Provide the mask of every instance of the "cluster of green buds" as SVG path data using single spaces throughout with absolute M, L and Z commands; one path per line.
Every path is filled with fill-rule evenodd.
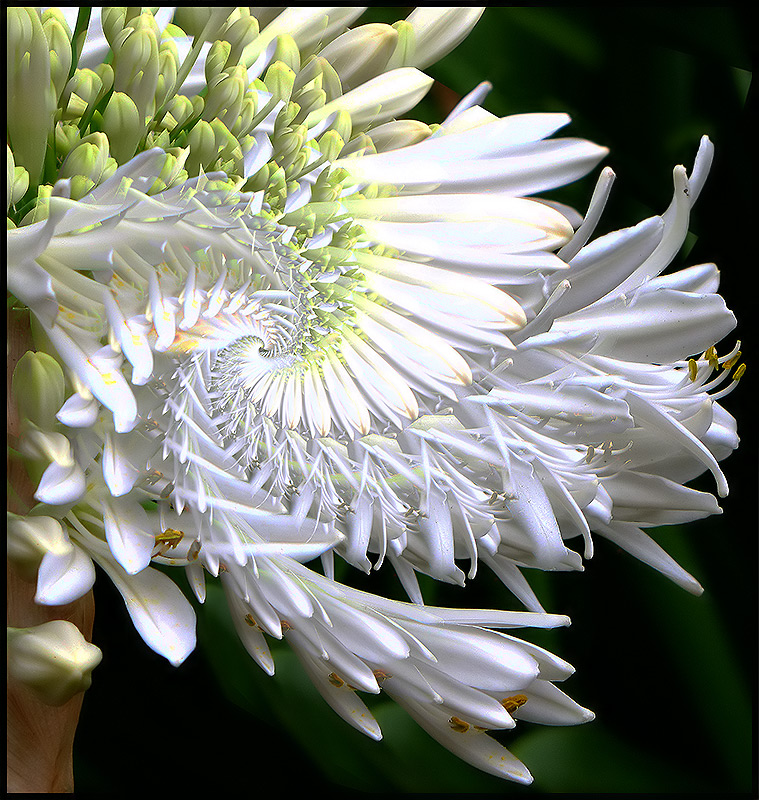
M 346 32 L 320 50 L 321 39 L 330 29 L 343 30 L 342 10 L 324 17 L 319 26 L 291 24 L 294 20 L 251 16 L 249 8 L 180 8 L 162 30 L 152 12 L 136 7 L 103 7 L 100 22 L 104 36 L 95 55 L 87 49 L 92 9 L 80 8 L 73 31 L 60 9 L 8 8 L 8 82 L 8 225 L 28 224 L 44 218 L 54 182 L 70 178 L 70 197 L 80 199 L 141 151 L 158 146 L 167 154 L 164 169 L 149 193 L 157 193 L 203 173 L 224 172 L 229 189 L 265 193 L 264 212 L 278 222 L 306 173 L 328 166 L 336 157 L 375 151 L 375 146 L 403 146 L 427 137 L 432 130 L 423 123 L 393 120 L 400 96 L 411 106 L 428 90 L 431 80 L 415 69 L 400 70 L 396 81 L 379 79 L 383 72 L 410 64 L 418 34 L 407 20 L 391 25 L 372 23 Z M 346 172 L 325 168 L 311 187 L 310 208 L 301 218 L 285 219 L 285 224 L 298 223 L 299 239 L 303 241 L 333 220 L 329 209 L 344 187 Z M 199 59 L 204 62 L 204 80 L 187 81 Z

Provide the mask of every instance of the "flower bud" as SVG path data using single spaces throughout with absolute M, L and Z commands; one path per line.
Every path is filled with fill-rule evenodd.
M 168 105 L 168 112 L 175 121 L 177 126 L 181 126 L 188 120 L 195 115 L 195 109 L 191 100 L 184 95 L 175 95 Z
M 264 80 L 265 85 L 275 100 L 289 101 L 292 91 L 295 78 L 295 72 L 286 64 L 281 61 L 276 61 L 267 69 Z
M 7 208 L 19 202 L 27 192 L 29 185 L 29 176 L 27 171 L 21 166 L 16 166 L 11 149 L 7 145 Z
M 209 83 L 203 115 L 203 119 L 210 121 L 217 117 L 230 126 L 239 116 L 247 86 L 244 67 L 235 67 L 229 73 L 223 72 Z
M 187 7 L 183 6 L 176 9 L 174 20 L 176 24 L 189 35 L 195 37 L 200 35 L 211 16 L 212 8 L 199 6 Z
M 102 180 L 109 164 L 110 153 L 108 136 L 102 132 L 96 132 L 83 137 L 67 156 L 61 166 L 59 173 L 61 178 L 80 176 L 91 180 L 95 186 Z M 74 199 L 72 183 L 72 198 Z
M 61 96 L 61 106 L 64 110 L 64 118 L 78 120 L 85 112 L 87 107 L 102 95 L 103 83 L 99 74 L 91 68 L 78 69 L 67 83 Z
M 21 165 L 28 171 L 31 183 L 35 185 L 39 182 L 43 167 L 48 134 L 52 127 L 57 104 L 55 92 L 51 78 L 49 48 L 37 9 L 26 7 L 8 7 L 7 15 L 7 132 L 17 166 Z
M 129 24 L 133 18 L 139 14 L 139 9 L 132 7 L 103 7 L 101 13 L 101 22 L 104 34 L 112 48 L 116 39 Z
M 318 141 L 320 151 L 326 158 L 330 162 L 335 160 L 345 145 L 343 138 L 334 130 L 328 130 Z
M 187 142 L 190 152 L 186 162 L 188 174 L 192 176 L 199 174 L 201 167 L 205 168 L 216 160 L 218 153 L 216 146 L 216 138 L 213 129 L 209 123 L 201 119 L 189 132 L 187 136 Z
M 155 107 L 160 108 L 166 101 L 172 97 L 176 88 L 178 68 L 178 57 L 176 53 L 176 46 L 174 45 L 172 51 L 171 47 L 162 47 L 159 56 L 159 71 L 155 99 Z
M 45 11 L 42 17 L 42 25 L 48 42 L 49 50 L 51 77 L 55 90 L 56 98 L 60 96 L 67 82 L 72 60 L 71 35 L 64 17 L 58 9 L 50 8 Z
M 7 511 L 7 556 L 23 579 L 32 582 L 36 580 L 37 571 L 44 555 L 49 552 L 59 555 L 65 555 L 73 549 L 61 523 L 57 519 L 47 516 L 19 516 Z
M 60 706 L 90 686 L 92 681 L 91 672 L 102 660 L 102 653 L 98 647 L 86 641 L 80 631 L 73 623 L 63 620 L 54 620 L 31 628 L 7 628 L 8 668 L 10 676 L 33 690 L 44 703 L 54 706 Z
M 52 356 L 41 352 L 27 351 L 18 362 L 12 375 L 12 392 L 18 406 L 21 418 L 44 430 L 53 430 L 56 425 L 56 414 L 65 401 L 65 380 L 63 371 L 60 365 Z
M 279 61 L 285 64 L 296 73 L 300 70 L 301 62 L 300 51 L 294 39 L 288 34 L 283 33 L 278 38 L 275 52 L 272 61 L 275 62 Z
M 141 123 L 138 108 L 130 96 L 122 92 L 113 92 L 102 115 L 101 127 L 109 142 L 111 153 L 119 164 L 124 164 L 134 155 L 144 131 L 144 127 Z
M 229 42 L 222 40 L 218 40 L 213 43 L 210 48 L 206 57 L 205 70 L 206 83 L 210 85 L 213 80 L 224 70 L 228 61 L 232 46 Z
M 259 34 L 259 27 L 258 20 L 250 15 L 242 16 L 231 24 L 223 34 L 225 40 L 230 43 L 231 49 L 227 63 L 234 65 L 242 62 L 242 57 L 245 50 L 254 43 Z
M 158 81 L 159 62 L 158 57 L 158 39 L 150 21 L 155 25 L 151 14 L 143 14 L 132 23 L 136 26 L 114 52 L 115 74 L 114 86 L 116 90 L 131 95 L 140 113 L 140 120 L 144 123 L 145 118 L 154 112 L 154 102 Z M 150 20 L 144 19 L 150 16 Z

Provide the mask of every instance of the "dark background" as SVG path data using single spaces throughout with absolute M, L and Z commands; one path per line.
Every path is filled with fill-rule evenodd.
M 742 448 L 722 465 L 732 488 L 721 516 L 682 527 L 661 529 L 658 539 L 706 588 L 697 599 L 598 537 L 597 552 L 583 574 L 529 575 L 547 610 L 572 616 L 572 627 L 550 632 L 516 632 L 553 650 L 578 668 L 564 689 L 597 714 L 596 721 L 583 727 L 555 728 L 524 724 L 501 738 L 536 776 L 534 786 L 525 788 L 478 773 L 441 748 L 382 695 L 372 705 L 386 737 L 378 745 L 339 720 L 314 691 L 287 647 L 273 647 L 278 674 L 267 678 L 239 646 L 218 587 L 209 586 L 209 601 L 198 610 L 199 647 L 178 670 L 148 649 L 131 626 L 120 597 L 104 576 L 96 582 L 95 641 L 105 653 L 86 698 L 75 747 L 76 792 L 209 791 L 314 790 L 409 793 L 750 793 L 755 782 L 753 733 L 756 719 L 756 537 L 755 246 L 754 159 L 748 145 L 752 57 L 747 14 L 732 6 L 602 8 L 598 7 L 488 7 L 471 36 L 450 55 L 425 71 L 440 81 L 413 117 L 440 122 L 454 101 L 485 79 L 496 86 L 483 105 L 498 115 L 535 111 L 568 111 L 574 120 L 566 132 L 607 146 L 617 179 L 599 233 L 633 224 L 666 208 L 672 196 L 672 168 L 682 162 L 690 170 L 701 134 L 709 134 L 717 148 L 712 173 L 693 213 L 687 255 L 672 266 L 716 262 L 722 270 L 722 294 L 740 321 L 719 352 L 741 339 L 749 371 L 724 404 L 739 420 Z M 465 591 L 425 584 L 428 603 L 511 606 L 509 593 L 483 571 Z M 595 175 L 553 196 L 584 209 L 594 186 Z M 360 585 L 402 597 L 392 577 L 379 574 Z M 410 10 L 371 8 L 362 21 L 396 21 Z M 702 478 L 693 485 L 714 492 L 712 479 Z M 355 570 L 345 577 L 357 586 Z

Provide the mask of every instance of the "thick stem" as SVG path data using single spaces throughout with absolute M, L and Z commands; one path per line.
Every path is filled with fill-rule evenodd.
M 84 694 L 79 694 L 60 707 L 47 706 L 29 689 L 8 675 L 7 680 L 7 792 L 12 793 L 73 793 L 73 743 Z M 7 570 L 7 625 L 15 627 L 29 627 L 56 619 L 67 620 L 77 625 L 87 640 L 91 639 L 94 616 L 94 599 L 91 592 L 70 605 L 53 607 L 34 604 L 35 584 L 23 581 L 9 563 Z M 19 415 L 10 393 L 11 377 L 17 362 L 25 352 L 33 347 L 29 324 L 28 312 L 11 309 L 8 314 L 7 333 L 7 428 L 9 452 L 18 451 Z M 26 514 L 34 504 L 34 486 L 19 459 L 9 458 L 7 462 L 8 509 L 18 514 Z

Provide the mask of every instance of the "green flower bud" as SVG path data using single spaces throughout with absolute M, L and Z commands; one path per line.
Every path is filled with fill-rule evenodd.
M 102 132 L 96 132 L 83 137 L 68 155 L 61 166 L 59 174 L 62 179 L 79 175 L 89 178 L 97 184 L 102 178 L 110 153 L 109 140 L 107 135 Z
M 65 401 L 65 382 L 63 370 L 58 362 L 49 355 L 39 352 L 27 351 L 18 362 L 12 376 L 12 393 L 18 406 L 20 417 L 42 429 L 51 430 L 57 426 L 56 414 Z
M 34 208 L 26 214 L 20 224 L 22 226 L 36 223 L 47 218 L 49 211 L 49 200 L 52 194 L 53 186 L 49 184 L 44 184 L 37 187 L 37 196 Z
M 32 184 L 36 185 L 40 179 L 44 163 L 48 134 L 52 128 L 57 105 L 55 91 L 51 78 L 48 44 L 37 9 L 28 7 L 8 7 L 7 13 L 7 132 L 16 163 L 27 170 Z
M 216 160 L 218 153 L 216 145 L 216 137 L 213 129 L 209 123 L 201 119 L 189 132 L 187 136 L 187 145 L 189 149 L 189 155 L 186 162 L 186 167 L 189 175 L 194 176 L 199 174 L 201 168 L 205 169 Z
M 217 117 L 230 126 L 239 116 L 247 87 L 246 72 L 243 67 L 236 67 L 231 70 L 229 74 L 224 72 L 217 76 L 213 81 L 209 83 L 203 115 L 203 119 L 210 121 Z
M 223 34 L 225 40 L 231 44 L 231 49 L 227 63 L 232 64 L 239 64 L 243 62 L 243 52 L 255 42 L 259 34 L 259 27 L 258 20 L 254 17 L 249 15 L 247 16 L 242 16 L 231 24 Z
M 242 152 L 238 140 L 231 133 L 221 120 L 217 118 L 211 121 L 210 125 L 214 133 L 215 139 L 215 143 L 218 156 L 224 159 L 235 158 L 242 158 Z
M 42 17 L 42 24 L 48 43 L 49 48 L 51 76 L 55 90 L 56 98 L 60 96 L 67 82 L 72 60 L 71 33 L 63 16 L 58 9 L 47 9 Z
M 300 51 L 293 37 L 287 34 L 280 34 L 278 38 L 275 52 L 272 61 L 279 61 L 285 64 L 296 73 L 300 70 L 301 62 L 300 55 Z
M 280 100 L 289 101 L 292 91 L 295 78 L 295 72 L 286 64 L 281 61 L 276 61 L 267 69 L 264 80 L 267 89 L 272 95 L 273 99 Z
M 101 125 L 103 133 L 107 136 L 112 154 L 119 164 L 123 164 L 133 157 L 144 132 L 144 126 L 141 122 L 138 108 L 132 98 L 121 92 L 113 92 L 103 113 Z
M 143 124 L 146 118 L 155 112 L 154 104 L 159 72 L 158 49 L 158 37 L 148 21 L 143 22 L 143 18 L 149 17 L 155 25 L 152 15 L 143 13 L 134 24 L 141 23 L 140 27 L 133 29 L 116 50 L 114 46 L 115 77 L 114 90 L 131 95 L 140 113 L 140 119 Z
M 61 555 L 71 552 L 72 546 L 61 524 L 57 519 L 47 516 L 19 516 L 7 511 L 7 556 L 23 579 L 30 582 L 35 581 L 40 562 L 45 554 L 49 552 Z
M 252 129 L 252 124 L 256 111 L 256 100 L 251 96 L 247 94 L 242 103 L 239 114 L 230 128 L 231 133 L 239 140 L 246 136 Z
M 70 123 L 58 122 L 54 131 L 56 152 L 58 156 L 65 158 L 78 141 L 80 140 L 81 136 L 78 126 L 74 123 Z
M 194 7 L 177 7 L 174 18 L 174 23 L 189 35 L 195 37 L 200 35 L 211 16 L 212 8 L 208 7 L 192 6 Z
M 28 628 L 7 628 L 8 671 L 11 677 L 32 689 L 44 703 L 54 706 L 61 706 L 77 694 L 89 688 L 92 682 L 91 671 L 101 662 L 102 654 L 99 648 L 85 640 L 81 632 L 73 623 L 59 619 Z
M 175 95 L 169 103 L 167 114 L 174 122 L 169 124 L 164 117 L 163 125 L 169 130 L 173 130 L 177 127 L 181 127 L 185 122 L 193 117 L 195 110 L 192 101 L 187 97 L 183 95 Z
M 155 98 L 155 107 L 158 108 L 164 105 L 164 103 L 172 97 L 176 88 L 178 65 L 177 55 L 168 48 L 162 48 L 159 57 L 159 73 L 157 83 Z
M 232 46 L 229 42 L 222 40 L 218 40 L 213 43 L 210 48 L 206 57 L 205 70 L 206 83 L 210 85 L 213 80 L 224 70 L 228 61 Z
M 334 161 L 339 155 L 345 145 L 345 141 L 336 130 L 328 130 L 318 141 L 319 149 L 328 161 Z
M 103 7 L 101 13 L 101 21 L 104 34 L 112 48 L 116 39 L 122 32 L 140 12 L 140 8 L 132 7 Z
M 29 175 L 25 168 L 21 166 L 16 166 L 13 157 L 10 147 L 7 146 L 7 208 L 19 202 L 27 192 L 29 185 Z
M 79 119 L 90 104 L 96 102 L 102 96 L 103 82 L 99 74 L 91 68 L 78 69 L 67 83 L 61 96 L 61 107 L 65 109 L 65 119 Z

